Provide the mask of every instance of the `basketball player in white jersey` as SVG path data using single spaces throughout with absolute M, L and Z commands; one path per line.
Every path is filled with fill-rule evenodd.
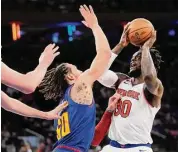
M 161 57 L 156 49 L 151 49 L 152 46 L 156 39 L 156 32 L 153 32 L 152 37 L 141 47 L 139 51 L 134 54 L 131 60 L 129 76 L 121 73 L 115 73 L 109 70 L 100 78 L 99 82 L 108 87 L 115 87 L 116 91 L 115 95 L 120 94 L 121 98 L 118 103 L 116 108 L 114 111 L 109 109 L 105 112 L 112 112 L 112 116 L 111 121 L 106 121 L 103 119 L 111 119 L 107 116 L 103 117 L 102 121 L 98 124 L 96 128 L 96 132 L 95 136 L 100 136 L 104 131 L 106 134 L 106 130 L 102 129 L 98 130 L 99 126 L 108 126 L 109 132 L 109 137 L 111 140 L 110 145 L 105 146 L 101 152 L 152 152 L 151 145 L 152 144 L 151 131 L 154 119 L 156 114 L 160 108 L 161 104 L 161 100 L 163 93 L 163 86 L 161 82 L 157 76 L 157 72 L 160 67 Z M 128 29 L 129 23 L 125 29 L 121 37 L 120 43 L 113 49 L 113 55 L 111 59 L 110 66 L 114 60 L 124 47 L 128 46 L 128 41 L 126 37 L 127 27 Z M 110 125 L 106 124 L 106 122 L 110 122 Z M 97 139 L 97 141 L 99 137 L 95 137 L 94 140 Z M 97 132 L 100 132 L 100 135 L 97 135 Z

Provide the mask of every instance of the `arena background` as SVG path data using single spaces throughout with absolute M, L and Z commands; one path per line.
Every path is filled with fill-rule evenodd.
M 95 46 L 92 32 L 81 24 L 81 17 L 78 10 L 80 4 L 91 4 L 94 8 L 99 20 L 101 26 L 106 34 L 111 46 L 114 47 L 119 41 L 123 29 L 123 25 L 135 18 L 142 17 L 149 19 L 154 25 L 157 31 L 157 41 L 155 45 L 160 51 L 164 61 L 161 66 L 159 77 L 162 81 L 165 89 L 162 101 L 162 107 L 155 119 L 153 127 L 152 136 L 154 141 L 153 148 L 154 152 L 174 152 L 178 151 L 178 0 L 2 0 L 2 17 L 1 21 L 2 43 L 2 61 L 12 68 L 20 72 L 25 73 L 33 69 L 37 66 L 40 53 L 42 52 L 46 45 L 53 42 L 60 46 L 61 55 L 55 59 L 50 68 L 55 66 L 63 61 L 75 64 L 82 70 L 88 68 L 95 54 Z M 48 121 L 23 117 L 13 114 L 2 109 L 1 112 L 2 113 L 1 147 L 2 152 L 49 152 L 56 138 L 52 120 Z M 53 101 L 45 101 L 41 94 L 36 90 L 34 94 L 25 95 L 11 88 L 2 85 L 2 89 L 10 96 L 40 110 L 47 111 L 53 108 L 58 104 Z M 97 122 L 99 121 L 107 106 L 108 98 L 113 94 L 112 90 L 108 89 L 97 83 L 94 87 L 95 98 L 97 106 Z M 112 66 L 112 70 L 127 73 L 129 68 L 129 62 L 132 55 L 138 48 L 129 44 L 118 57 Z M 102 144 L 96 148 L 91 147 L 91 152 L 98 151 L 102 147 L 108 143 L 109 139 L 106 137 Z

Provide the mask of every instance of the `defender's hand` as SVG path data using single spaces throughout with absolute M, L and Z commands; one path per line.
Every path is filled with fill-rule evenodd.
M 41 55 L 39 59 L 39 64 L 42 64 L 43 66 L 48 68 L 53 61 L 55 57 L 59 55 L 61 53 L 59 52 L 55 52 L 60 48 L 57 46 L 54 45 L 56 44 L 49 44 L 45 49 Z
M 129 41 L 127 35 L 129 29 L 130 23 L 129 21 L 124 27 L 123 34 L 122 32 L 121 38 L 119 43 L 123 48 L 127 46 L 129 43 Z
M 146 41 L 142 47 L 143 48 L 147 47 L 145 48 L 151 48 L 155 42 L 156 40 L 156 31 L 153 31 L 152 34 L 152 36 Z
M 109 98 L 108 107 L 107 106 L 107 111 L 114 112 L 117 106 L 118 101 L 121 100 L 121 96 L 118 94 L 114 94 L 113 96 Z
M 84 21 L 82 21 L 83 24 L 89 28 L 91 28 L 91 30 L 94 26 L 98 25 L 98 21 L 96 16 L 93 10 L 92 6 L 89 6 L 89 8 L 85 5 L 81 5 L 79 9 L 80 12 L 84 19 Z
M 46 119 L 49 120 L 58 119 L 61 117 L 57 114 L 60 112 L 68 106 L 68 102 L 66 101 L 56 107 L 54 110 L 47 112 L 46 113 Z

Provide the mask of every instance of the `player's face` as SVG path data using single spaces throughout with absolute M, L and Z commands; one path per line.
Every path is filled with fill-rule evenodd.
M 135 53 L 132 57 L 130 64 L 130 72 L 128 72 L 132 75 L 130 76 L 136 77 L 140 76 L 141 72 L 141 51 L 139 51 Z

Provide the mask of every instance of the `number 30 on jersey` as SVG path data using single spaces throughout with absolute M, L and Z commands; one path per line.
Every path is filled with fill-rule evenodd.
M 129 116 L 132 105 L 131 101 L 130 100 L 126 100 L 122 101 L 120 100 L 114 113 L 114 117 L 115 116 L 121 115 L 121 117 L 125 118 Z
M 63 137 L 64 137 L 70 133 L 70 129 L 69 118 L 68 112 L 64 112 L 61 117 L 61 119 L 58 119 L 58 125 L 56 130 L 57 134 L 57 139 L 59 140 Z

